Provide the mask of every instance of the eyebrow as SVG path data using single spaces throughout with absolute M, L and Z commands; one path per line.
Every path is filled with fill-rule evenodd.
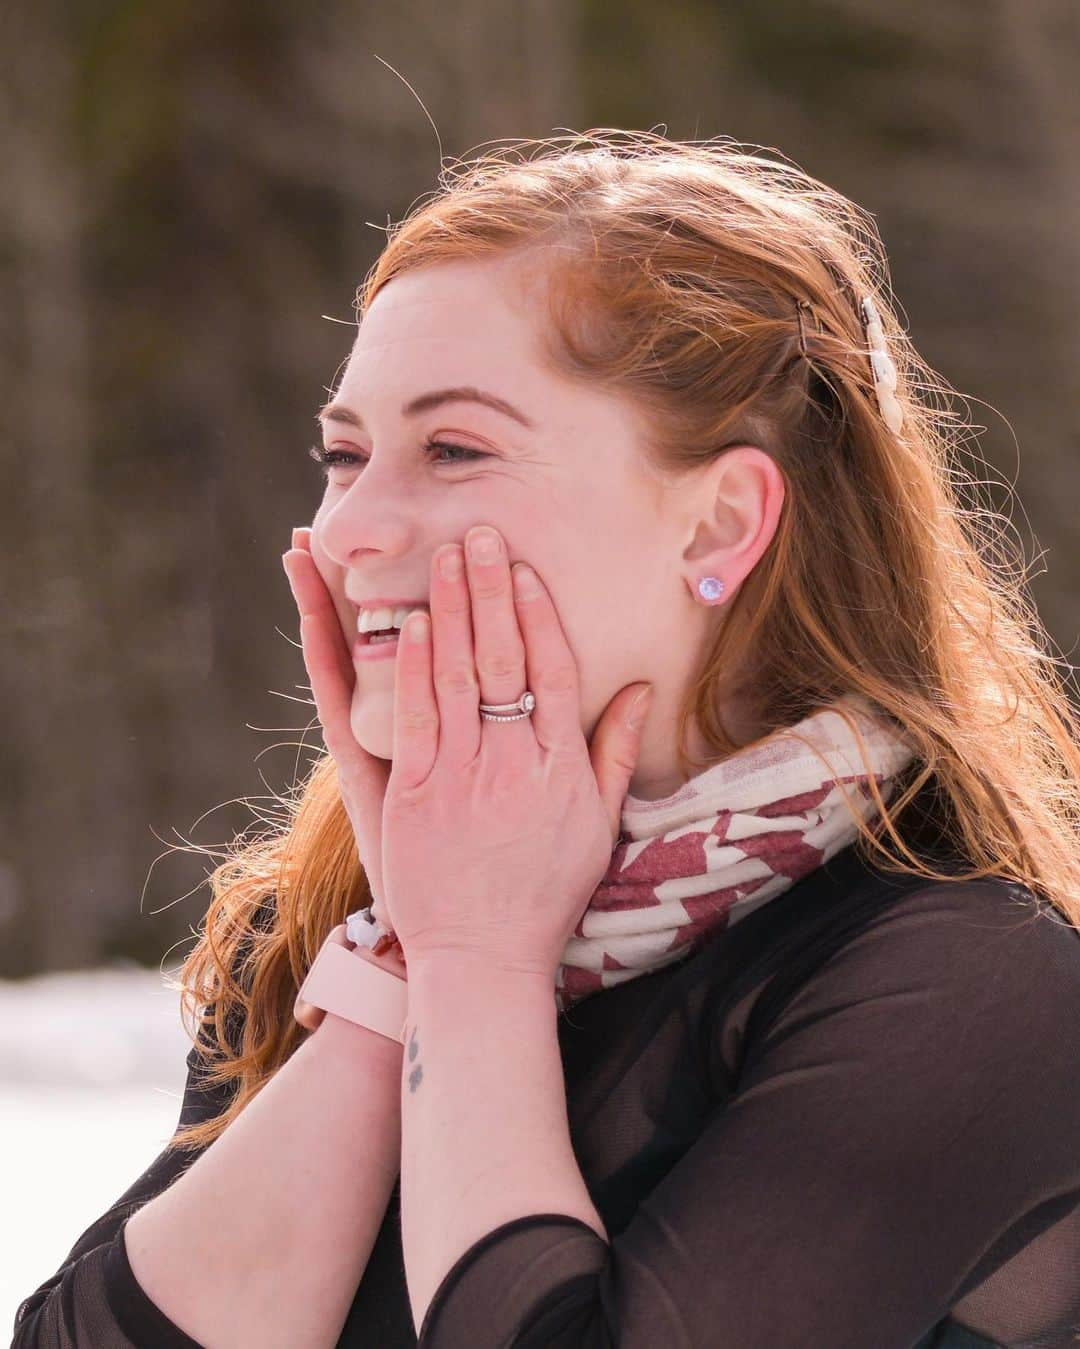
M 473 402 L 489 407 L 529 428 L 535 428 L 536 423 L 522 411 L 504 399 L 471 386 L 461 386 L 424 393 L 402 407 L 402 416 L 415 416 L 449 402 Z M 344 404 L 330 403 L 320 408 L 315 419 L 320 422 L 334 420 L 364 429 L 363 420 Z

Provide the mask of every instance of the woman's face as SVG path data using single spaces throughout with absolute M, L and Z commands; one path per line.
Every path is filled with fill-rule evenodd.
M 630 792 L 644 799 L 663 798 L 682 784 L 675 748 L 679 704 L 724 606 L 709 607 L 696 595 L 699 576 L 721 576 L 729 593 L 765 548 L 753 544 L 763 531 L 763 452 L 749 448 L 750 466 L 718 462 L 676 486 L 661 481 L 639 453 L 641 431 L 629 403 L 559 377 L 542 366 L 537 326 L 543 277 L 518 260 L 445 263 L 403 274 L 382 289 L 364 316 L 342 378 L 322 416 L 324 449 L 358 459 L 333 465 L 312 527 L 312 555 L 329 588 L 350 650 L 357 630 L 357 603 L 383 596 L 429 603 L 431 556 L 442 544 L 461 541 L 474 524 L 490 524 L 503 535 L 511 563 L 522 559 L 535 567 L 550 593 L 578 668 L 581 730 L 587 741 L 614 694 L 636 680 L 653 682 L 655 691 Z M 356 661 L 350 725 L 359 744 L 377 757 L 391 759 L 396 659 Z M 512 405 L 521 418 L 463 398 L 434 399 L 439 390 L 479 389 Z M 428 441 L 448 442 L 460 449 L 423 449 Z

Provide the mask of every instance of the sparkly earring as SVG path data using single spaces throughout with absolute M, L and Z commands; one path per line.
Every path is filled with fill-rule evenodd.
M 708 601 L 712 601 L 716 599 L 723 593 L 725 586 L 723 581 L 714 577 L 705 577 L 700 580 L 698 584 L 699 593 Z

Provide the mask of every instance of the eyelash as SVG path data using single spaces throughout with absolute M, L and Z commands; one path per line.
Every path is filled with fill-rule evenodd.
M 329 480 L 330 471 L 334 466 L 352 464 L 365 465 L 367 458 L 343 451 L 330 451 L 319 445 L 312 445 L 309 450 L 309 456 L 320 465 L 323 478 Z M 453 466 L 491 457 L 488 453 L 442 441 L 430 440 L 423 443 L 422 452 L 427 453 L 437 449 L 452 450 L 470 457 L 456 460 L 442 460 L 443 466 Z

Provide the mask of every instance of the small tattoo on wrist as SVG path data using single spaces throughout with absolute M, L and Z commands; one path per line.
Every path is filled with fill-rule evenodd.
M 415 1061 L 419 1053 L 419 1047 L 417 1037 L 417 1029 L 414 1024 L 408 1042 L 407 1051 L 410 1064 Z M 410 1073 L 409 1078 L 410 1091 L 415 1093 L 422 1080 L 422 1065 L 417 1063 Z

